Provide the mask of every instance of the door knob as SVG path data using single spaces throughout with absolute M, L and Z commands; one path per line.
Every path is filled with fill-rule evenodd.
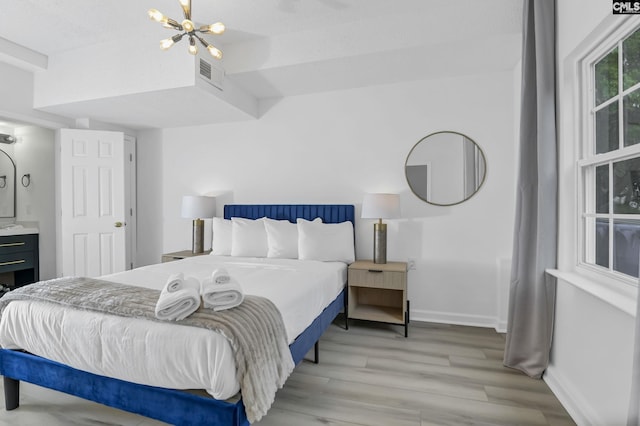
M 123 222 L 117 221 L 119 222 L 115 222 L 114 226 L 118 228 L 122 227 L 124 225 Z

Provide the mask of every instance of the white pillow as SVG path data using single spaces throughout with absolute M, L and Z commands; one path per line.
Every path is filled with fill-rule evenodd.
M 231 219 L 232 225 L 232 239 L 231 256 L 256 257 L 266 257 L 268 251 L 267 236 L 264 224 L 264 217 L 256 220 L 234 217 Z
M 298 259 L 298 229 L 297 224 L 289 222 L 288 220 L 276 220 L 265 217 L 264 222 L 267 235 L 268 249 L 267 257 L 272 258 L 279 258 Z M 317 218 L 312 222 L 322 223 L 322 218 Z
M 327 224 L 298 219 L 298 251 L 299 259 L 306 260 L 333 261 L 341 261 L 348 264 L 355 261 L 354 244 L 353 225 L 350 221 L 333 224 Z
M 286 220 L 276 220 L 265 218 L 264 224 L 267 235 L 268 248 L 267 257 L 272 258 L 283 258 L 294 259 L 298 258 L 298 232 L 297 225 Z
M 212 220 L 212 248 L 211 255 L 231 255 L 232 239 L 232 225 L 231 220 L 215 217 Z

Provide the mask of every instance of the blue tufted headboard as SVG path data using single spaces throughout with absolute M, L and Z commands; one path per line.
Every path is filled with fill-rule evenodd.
M 314 204 L 258 204 L 254 205 L 236 204 L 229 204 L 224 206 L 224 218 L 229 219 L 233 217 L 238 217 L 252 219 L 257 219 L 263 217 L 279 220 L 288 220 L 295 223 L 297 218 L 312 220 L 318 217 L 322 218 L 324 223 L 338 223 L 349 221 L 353 224 L 355 230 L 355 209 L 353 205 L 325 204 L 318 205 Z

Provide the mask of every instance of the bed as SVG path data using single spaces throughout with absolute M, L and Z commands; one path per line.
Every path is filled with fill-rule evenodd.
M 117 408 L 136 413 L 172 424 L 192 425 L 244 425 L 249 424 L 242 399 L 222 400 L 176 389 L 141 384 L 89 372 L 18 350 L 0 349 L 0 372 L 4 377 L 6 409 L 10 410 L 19 407 L 19 382 L 24 381 L 70 394 Z M 228 219 L 233 217 L 255 219 L 263 217 L 294 222 L 299 218 L 310 220 L 321 218 L 324 223 L 354 222 L 354 207 L 350 205 L 225 205 L 224 217 Z M 346 293 L 343 287 L 320 313 L 288 346 L 294 361 L 297 365 L 314 345 L 317 359 L 317 342 L 324 331 L 341 311 L 347 309 Z

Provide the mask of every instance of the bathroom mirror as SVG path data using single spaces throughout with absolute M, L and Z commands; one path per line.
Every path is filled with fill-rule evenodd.
M 15 164 L 9 155 L 4 151 L 0 149 L 0 218 L 10 218 L 15 217 L 16 185 L 16 169 Z
M 484 182 L 486 171 L 486 160 L 483 152 L 477 144 L 470 138 L 463 134 L 450 131 L 443 131 L 431 134 L 418 141 L 408 154 L 405 164 L 405 175 L 410 188 L 415 195 L 428 203 L 441 206 L 448 206 L 458 204 L 470 198 L 477 192 Z

